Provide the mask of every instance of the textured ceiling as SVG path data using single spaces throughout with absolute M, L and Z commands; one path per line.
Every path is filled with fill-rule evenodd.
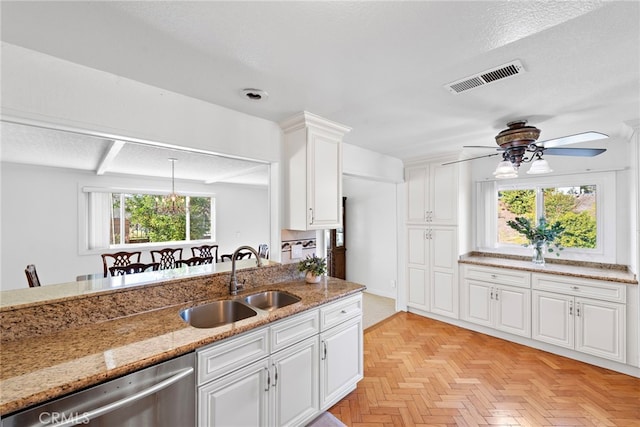
M 11 43 L 277 122 L 303 109 L 352 127 L 345 142 L 404 159 L 442 152 L 461 152 L 463 145 L 493 145 L 493 138 L 510 120 L 524 118 L 542 130 L 541 140 L 595 129 L 615 137 L 623 134 L 623 123 L 640 118 L 640 6 L 638 2 L 550 1 L 540 2 L 428 1 L 406 2 L 230 2 L 210 1 L 188 2 L 2 2 L 2 40 Z M 449 93 L 442 85 L 517 59 L 523 62 L 526 73 L 456 95 Z M 266 90 L 270 96 L 265 102 L 254 102 L 241 98 L 240 91 L 248 86 Z

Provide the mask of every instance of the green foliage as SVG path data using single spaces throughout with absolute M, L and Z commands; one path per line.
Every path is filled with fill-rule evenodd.
M 508 190 L 499 192 L 499 197 L 509 211 L 517 215 L 524 216 L 532 215 L 530 214 L 535 211 L 535 192 L 531 190 Z
M 566 247 L 596 248 L 597 225 L 594 217 L 589 213 L 584 211 L 579 213 L 571 212 L 565 213 L 559 220 L 566 230 L 560 239 L 560 244 Z
M 554 245 L 558 251 L 562 250 L 564 248 L 556 240 L 565 232 L 565 228 L 557 221 L 552 224 L 548 223 L 545 217 L 540 217 L 537 224 L 533 224 L 530 220 L 524 217 L 516 217 L 515 220 L 507 221 L 507 225 L 521 234 L 526 237 L 530 244 L 534 244 L 538 242 L 546 242 L 549 252 L 555 252 L 549 245 Z M 559 252 L 555 254 L 559 256 Z
M 545 216 L 551 221 L 558 221 L 563 214 L 573 211 L 576 206 L 576 196 L 571 194 L 564 193 L 554 188 L 544 189 L 544 202 Z
M 318 257 L 315 254 L 307 256 L 304 260 L 301 260 L 298 264 L 298 271 L 303 272 L 310 272 L 316 276 L 319 276 L 323 274 L 327 271 L 326 259 Z
M 211 237 L 211 203 L 210 198 L 204 197 L 190 197 L 190 239 L 192 240 L 207 239 Z
M 143 228 L 147 230 L 150 242 L 176 241 L 185 239 L 186 233 L 186 215 L 184 212 L 169 214 L 161 214 L 157 212 L 158 205 L 161 201 L 156 196 L 138 194 L 127 197 L 125 211 L 130 217 L 131 224 L 138 224 Z M 179 197 L 177 203 L 184 205 L 185 201 L 185 197 Z

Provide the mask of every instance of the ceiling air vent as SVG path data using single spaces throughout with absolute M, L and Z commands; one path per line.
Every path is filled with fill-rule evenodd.
M 462 79 L 445 85 L 444 86 L 449 92 L 456 94 L 472 89 L 525 72 L 526 71 L 519 60 L 516 60 L 511 62 Z

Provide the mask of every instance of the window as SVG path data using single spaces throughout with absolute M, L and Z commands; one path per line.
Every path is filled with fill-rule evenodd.
M 507 221 L 522 216 L 536 223 L 540 216 L 545 216 L 550 223 L 558 221 L 568 230 L 560 239 L 560 243 L 565 249 L 561 252 L 562 258 L 610 262 L 615 262 L 616 212 L 616 200 L 615 173 L 604 172 L 588 174 L 530 178 L 507 182 L 503 181 L 483 182 L 478 184 L 477 202 L 478 206 L 477 239 L 479 249 L 511 254 L 528 255 L 529 251 L 522 246 L 528 243 L 525 238 L 507 225 Z
M 109 192 L 105 189 L 85 189 L 84 192 L 88 194 L 88 249 L 100 249 L 145 244 L 209 240 L 215 240 L 215 198 L 211 196 L 191 195 L 179 196 L 170 200 L 166 196 L 132 191 L 117 191 Z
M 594 249 L 597 245 L 597 185 L 583 185 L 581 186 L 553 187 L 538 186 L 534 189 L 504 190 L 498 190 L 497 198 L 498 204 L 498 234 L 497 239 L 499 244 L 524 244 L 528 243 L 525 238 L 507 225 L 507 221 L 512 220 L 516 217 L 524 217 L 535 223 L 543 215 L 549 223 L 559 222 L 566 230 L 559 240 L 560 245 L 566 248 L 587 248 Z

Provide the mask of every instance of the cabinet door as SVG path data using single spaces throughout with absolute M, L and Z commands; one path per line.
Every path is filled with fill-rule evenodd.
M 457 222 L 457 216 L 458 174 L 458 167 L 455 165 L 442 165 L 438 163 L 432 163 L 430 166 L 428 191 L 430 196 L 429 201 L 429 207 L 427 215 L 428 222 L 436 224 L 446 224 L 455 225 Z
M 307 166 L 308 170 L 307 183 L 307 201 L 309 213 L 308 229 L 329 229 L 342 227 L 342 214 L 341 210 L 342 192 L 342 160 L 341 139 L 334 136 L 310 129 L 308 136 L 308 147 Z
M 268 359 L 264 359 L 203 386 L 198 389 L 198 425 L 204 427 L 213 427 L 218 426 L 223 427 L 268 425 L 269 381 L 270 377 Z
M 430 268 L 429 283 L 430 310 L 431 312 L 454 318 L 458 318 L 459 314 L 459 309 L 458 302 L 459 298 L 457 272 L 457 229 L 454 227 L 432 227 L 427 230 L 429 261 Z
M 624 344 L 625 336 L 625 306 L 621 304 L 575 297 L 576 340 L 576 350 L 586 353 L 624 363 L 626 359 L 626 353 Z
M 531 336 L 531 290 L 513 287 L 497 286 L 494 291 L 495 323 L 495 328 L 501 330 L 514 334 L 530 338 Z
M 326 331 L 320 335 L 321 344 L 320 349 L 321 360 L 320 367 L 320 382 L 321 410 L 325 410 L 334 404 L 349 392 L 355 389 L 357 383 L 363 376 L 363 352 L 362 329 L 362 319 L 358 317 Z
M 405 178 L 407 185 L 407 198 L 408 202 L 407 209 L 407 222 L 412 223 L 426 223 L 429 210 L 427 196 L 428 191 L 429 171 L 428 167 L 424 166 L 414 167 L 405 169 Z
M 319 336 L 314 336 L 274 354 L 271 359 L 272 386 L 273 410 L 272 426 L 298 426 L 314 417 L 319 410 Z
M 428 289 L 428 248 L 427 229 L 423 227 L 408 227 L 407 231 L 408 249 L 408 302 L 410 306 L 428 311 L 429 306 Z
M 464 320 L 484 326 L 493 327 L 492 302 L 494 289 L 490 284 L 468 280 L 463 281 L 463 308 L 462 315 Z
M 552 293 L 534 290 L 532 293 L 532 338 L 541 341 L 572 349 L 574 348 L 574 304 L 573 297 Z

